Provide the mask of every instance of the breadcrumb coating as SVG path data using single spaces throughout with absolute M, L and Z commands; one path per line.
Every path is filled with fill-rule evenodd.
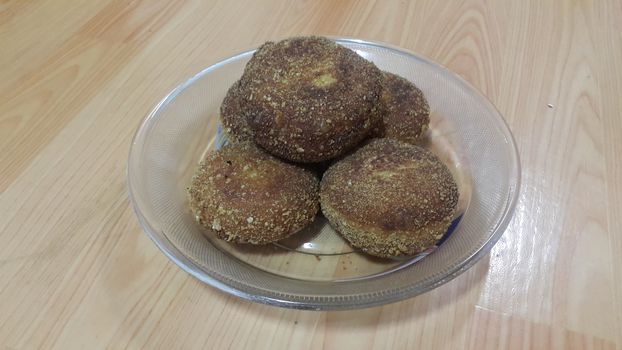
M 349 156 L 331 166 L 323 176 L 321 183 L 320 198 L 322 211 L 333 226 L 354 246 L 369 254 L 381 257 L 390 257 L 416 254 L 435 244 L 442 236 L 449 226 L 456 209 L 459 195 L 457 186 L 449 170 L 433 153 L 421 147 L 390 139 L 375 139 Z
M 319 180 L 313 173 L 300 167 L 283 162 L 248 143 L 232 145 L 209 153 L 200 164 L 188 189 L 190 206 L 199 224 L 212 231 L 221 239 L 238 243 L 265 244 L 283 239 L 301 230 L 313 221 L 319 209 Z

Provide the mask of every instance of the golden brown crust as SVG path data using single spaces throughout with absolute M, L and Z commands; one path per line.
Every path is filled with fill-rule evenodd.
M 244 100 L 240 90 L 240 81 L 238 80 L 230 87 L 221 105 L 220 110 L 221 121 L 223 125 L 223 129 L 228 137 L 229 140 L 233 142 L 247 142 L 252 140 L 252 133 L 245 118 L 243 109 L 244 105 Z
M 322 211 L 334 227 L 353 245 L 372 255 L 385 257 L 416 254 L 435 244 L 449 227 L 459 199 L 457 186 L 449 170 L 434 154 L 424 148 L 390 139 L 376 139 L 346 158 L 330 167 L 322 178 L 320 194 Z
M 430 107 L 422 91 L 409 81 L 397 75 L 383 71 L 383 91 L 381 97 L 381 103 L 384 109 L 382 121 L 377 129 L 374 133 L 374 136 L 392 138 L 405 142 L 415 144 L 419 143 L 428 128 L 429 124 Z
M 246 120 L 253 132 L 255 142 L 271 153 L 288 160 L 300 162 L 319 162 L 333 158 L 349 150 L 366 137 L 379 118 L 377 111 L 381 92 L 382 74 L 376 66 L 350 50 L 328 39 L 319 37 L 297 37 L 275 43 L 269 42 L 261 46 L 247 65 L 241 80 L 241 86 L 246 99 L 245 108 L 248 112 Z
M 239 243 L 265 244 L 285 238 L 297 232 L 312 222 L 319 208 L 318 196 L 319 184 L 317 177 L 307 170 L 281 161 L 248 143 L 234 145 L 209 153 L 201 163 L 194 176 L 189 191 L 190 206 L 199 224 L 212 231 L 221 239 Z

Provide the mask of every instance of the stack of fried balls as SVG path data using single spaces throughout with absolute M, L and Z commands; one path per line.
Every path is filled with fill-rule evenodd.
M 382 71 L 353 51 L 323 37 L 297 37 L 275 42 L 267 42 L 258 49 L 246 66 L 241 78 L 230 87 L 222 103 L 220 118 L 230 144 L 206 155 L 199 165 L 188 189 L 190 206 L 199 224 L 220 238 L 234 243 L 265 244 L 278 241 L 295 234 L 313 222 L 320 209 L 333 228 L 355 248 L 378 257 L 395 257 L 415 255 L 436 244 L 449 227 L 456 210 L 459 192 L 451 172 L 432 152 L 420 146 L 428 128 L 430 108 L 421 90 L 404 78 Z

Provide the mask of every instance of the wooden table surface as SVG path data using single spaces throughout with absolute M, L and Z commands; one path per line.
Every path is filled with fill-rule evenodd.
M 622 349 L 622 4 L 618 1 L 301 1 L 215 1 L 143 0 L 138 1 L 10 0 L 0 4 L 0 349 L 192 348 L 341 349 L 549 349 Z M 125 176 L 125 165 L 131 138 L 141 119 L 169 90 L 189 76 L 224 57 L 269 40 L 304 34 L 338 35 L 386 42 L 417 52 L 452 69 L 485 94 L 505 116 L 516 138 L 521 158 L 523 182 L 517 209 L 505 234 L 489 255 L 456 279 L 428 293 L 403 302 L 375 308 L 343 312 L 296 311 L 255 304 L 232 297 L 200 283 L 168 260 L 142 232 L 129 204 Z

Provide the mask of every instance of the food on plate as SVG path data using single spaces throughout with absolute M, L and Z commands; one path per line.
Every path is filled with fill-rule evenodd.
M 393 73 L 383 72 L 355 52 L 323 37 L 297 37 L 275 42 L 267 42 L 258 49 L 246 66 L 241 78 L 229 88 L 220 108 L 223 129 L 232 145 L 208 154 L 195 174 L 189 191 L 191 208 L 200 224 L 225 240 L 238 243 L 265 244 L 283 239 L 301 230 L 313 221 L 320 207 L 330 224 L 354 246 L 369 254 L 380 257 L 397 257 L 417 254 L 435 245 L 450 226 L 457 207 L 458 188 L 448 168 L 431 152 L 419 146 L 428 128 L 430 108 L 422 91 L 409 81 Z M 321 184 L 314 173 L 322 177 Z
M 448 168 L 431 152 L 421 147 L 395 140 L 385 138 L 372 141 L 344 159 L 334 164 L 325 172 L 321 181 L 320 198 L 322 212 L 336 230 L 340 233 L 354 246 L 369 254 L 380 257 L 392 257 L 417 254 L 434 245 L 448 229 L 456 209 L 459 195 L 457 186 Z
M 352 51 L 326 38 L 318 37 L 297 37 L 277 42 L 267 42 L 258 49 L 248 63 L 240 81 L 240 92 L 243 97 L 243 113 L 252 133 L 254 142 L 275 156 L 291 161 L 309 163 L 322 162 L 343 154 L 353 148 L 366 138 L 381 118 L 379 104 L 382 88 L 382 73 L 375 65 Z
M 215 233 L 216 236 L 227 241 L 239 243 L 262 244 L 273 242 L 287 237 L 299 231 L 313 221 L 319 209 L 319 180 L 313 173 L 300 167 L 280 161 L 249 143 L 238 143 L 209 153 L 200 164 L 188 189 L 190 206 L 199 224 Z
M 421 90 L 409 81 L 397 75 L 387 72 L 383 72 L 383 92 L 381 96 L 381 102 L 384 108 L 382 121 L 374 134 L 375 136 L 396 139 L 405 142 L 415 144 L 420 142 L 428 128 L 429 120 L 430 108 Z
M 229 88 L 220 108 L 220 113 L 221 121 L 224 127 L 224 131 L 229 141 L 236 142 L 247 142 L 252 141 L 252 134 L 243 113 L 243 97 L 240 91 L 240 81 L 238 80 Z

